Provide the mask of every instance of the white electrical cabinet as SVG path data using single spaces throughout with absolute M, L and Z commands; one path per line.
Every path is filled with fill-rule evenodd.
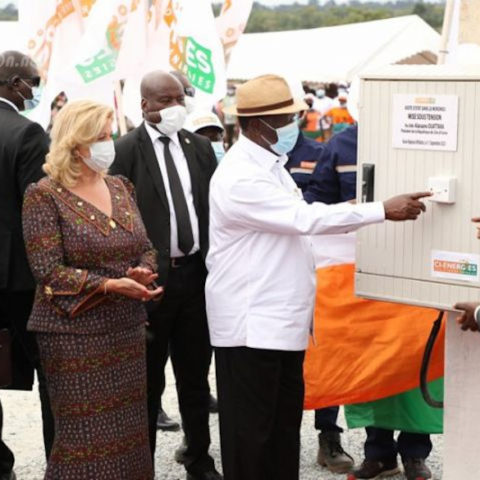
M 425 201 L 428 211 L 415 222 L 388 222 L 362 229 L 357 236 L 356 281 L 356 294 L 363 297 L 450 310 L 457 301 L 480 300 L 480 240 L 476 238 L 476 229 L 470 218 L 480 215 L 480 67 L 414 66 L 393 66 L 375 74 L 365 75 L 361 81 L 358 157 L 358 202 L 370 200 L 385 200 L 398 194 L 419 191 L 431 191 L 434 195 Z

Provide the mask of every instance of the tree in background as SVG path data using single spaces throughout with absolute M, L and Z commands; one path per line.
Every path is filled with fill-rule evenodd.
M 328 0 L 324 5 L 320 5 L 320 0 L 308 0 L 308 5 L 303 5 L 296 3 L 292 5 L 280 5 L 276 7 L 266 7 L 259 2 L 255 2 L 252 11 L 246 30 L 246 33 L 291 30 L 331 26 L 362 22 L 413 14 L 417 14 L 435 29 L 440 32 L 443 20 L 444 4 L 427 2 L 402 0 L 388 3 L 371 2 L 363 3 L 358 0 L 351 0 L 348 4 L 337 5 L 334 0 Z M 0 9 L 0 21 L 18 21 L 18 9 L 14 1 L 5 7 Z M 222 3 L 218 2 L 213 5 L 214 13 L 218 16 Z
M 375 2 L 363 3 L 357 0 L 352 0 L 347 4 L 337 5 L 334 0 L 330 0 L 322 6 L 318 0 L 309 0 L 307 6 L 296 3 L 292 5 L 280 5 L 276 7 L 266 7 L 259 2 L 255 2 L 246 29 L 246 33 L 292 30 L 340 25 L 389 18 L 406 15 L 417 14 L 439 32 L 442 26 L 444 7 L 444 3 L 429 3 L 421 1 L 403 1 L 383 3 Z
M 18 19 L 18 8 L 14 3 L 10 3 L 5 6 L 6 7 L 0 8 L 0 21 L 17 21 Z
M 412 13 L 418 15 L 434 28 L 439 31 L 441 31 L 443 21 L 444 11 L 444 5 L 442 4 L 438 5 L 427 3 L 422 2 L 424 1 L 420 1 L 415 4 Z

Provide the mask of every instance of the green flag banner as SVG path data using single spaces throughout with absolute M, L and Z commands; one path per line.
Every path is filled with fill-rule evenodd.
M 358 428 L 370 426 L 393 430 L 398 430 L 413 433 L 424 433 L 434 434 L 443 433 L 443 409 L 431 408 L 423 398 L 419 387 L 400 394 L 369 402 L 345 406 L 345 412 L 348 428 Z M 443 377 L 427 384 L 432 397 L 438 400 L 443 399 Z

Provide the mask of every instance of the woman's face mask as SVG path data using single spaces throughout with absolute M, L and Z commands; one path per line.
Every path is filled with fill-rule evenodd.
M 98 142 L 92 144 L 89 148 L 90 152 L 90 158 L 82 156 L 82 159 L 87 166 L 94 171 L 100 173 L 108 170 L 114 161 L 115 155 L 114 143 L 113 140 L 108 140 L 104 141 Z

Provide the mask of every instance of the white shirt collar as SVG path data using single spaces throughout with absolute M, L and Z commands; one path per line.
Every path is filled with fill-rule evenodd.
M 178 132 L 176 132 L 170 135 L 165 135 L 153 127 L 147 122 L 145 120 L 144 124 L 147 131 L 151 139 L 152 143 L 153 144 L 158 138 L 163 137 L 168 137 L 176 145 L 180 147 L 180 142 L 178 136 Z
M 14 108 L 17 113 L 21 113 L 20 112 L 18 108 L 15 104 L 3 97 L 0 97 L 0 101 L 5 103 L 9 105 L 13 108 Z
M 251 157 L 256 163 L 265 168 L 271 170 L 277 166 L 283 167 L 288 161 L 287 155 L 282 155 L 278 156 L 244 136 L 241 133 L 237 142 L 240 147 L 249 153 Z

